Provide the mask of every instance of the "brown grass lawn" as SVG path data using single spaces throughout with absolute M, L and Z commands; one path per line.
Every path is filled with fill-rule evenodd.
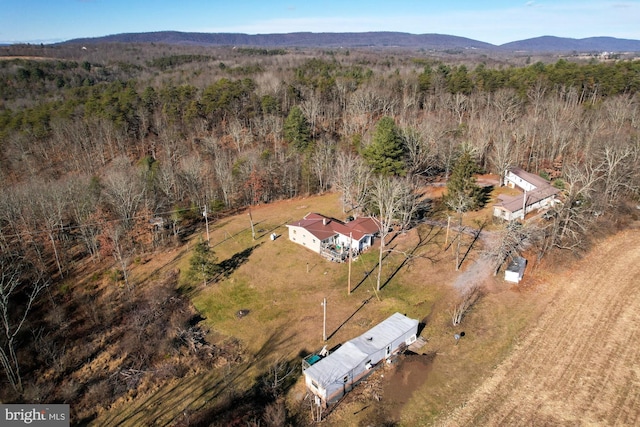
M 527 325 L 540 314 L 551 293 L 539 291 L 542 274 L 527 277 L 529 285 L 514 289 L 499 277 L 486 279 L 489 291 L 455 329 L 451 324 L 448 308 L 456 295 L 452 283 L 474 263 L 480 248 L 472 248 L 459 273 L 455 271 L 453 250 L 443 251 L 445 229 L 424 225 L 404 235 L 397 235 L 388 246 L 393 249 L 384 262 L 382 291 L 375 293 L 377 247 L 362 256 L 351 265 L 351 295 L 347 295 L 349 265 L 327 262 L 314 253 L 288 240 L 286 225 L 312 211 L 343 219 L 337 193 L 280 202 L 251 208 L 257 239 L 252 239 L 249 216 L 245 213 L 210 224 L 210 238 L 219 262 L 241 253 L 246 257 L 228 277 L 206 286 L 189 284 L 183 278 L 182 285 L 204 318 L 211 342 L 220 343 L 232 337 L 239 340 L 248 353 L 247 363 L 232 368 L 225 366 L 206 374 L 176 380 L 157 391 L 117 405 L 95 421 L 96 425 L 115 424 L 136 425 L 149 422 L 162 426 L 180 420 L 183 413 L 224 402 L 225 391 L 232 388 L 240 393 L 252 386 L 254 379 L 276 360 L 299 360 L 299 356 L 320 348 L 326 344 L 329 348 L 361 334 L 396 311 L 425 322 L 421 335 L 429 341 L 421 350 L 429 373 L 406 385 L 406 374 L 395 376 L 393 367 L 384 373 L 382 401 L 377 402 L 354 398 L 345 400 L 326 420 L 327 425 L 354 425 L 373 418 L 394 420 L 404 425 L 431 424 L 437 416 L 453 409 L 507 356 Z M 167 264 L 184 272 L 188 269 L 188 250 L 158 256 L 145 266 Z M 291 403 L 306 394 L 300 379 L 287 397 Z M 323 308 L 320 303 L 327 297 L 327 344 L 322 341 Z M 474 213 L 474 220 L 479 221 L 490 216 L 489 206 L 484 212 Z M 456 345 L 453 335 L 463 329 L 467 335 Z M 250 313 L 241 319 L 235 315 L 242 308 Z M 133 276 L 141 278 L 149 274 L 140 268 Z M 268 236 L 274 232 L 281 236 L 273 242 Z M 404 254 L 409 252 L 414 256 L 408 260 Z M 470 238 L 465 237 L 463 246 L 469 244 Z

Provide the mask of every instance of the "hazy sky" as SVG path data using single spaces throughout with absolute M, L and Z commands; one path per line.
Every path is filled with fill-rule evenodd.
M 547 35 L 576 38 L 599 36 L 640 39 L 640 0 L 366 0 L 172 0 L 0 0 L 0 43 L 28 42 L 35 43 L 51 43 L 81 37 L 90 37 L 129 32 L 142 32 L 168 30 L 195 32 L 285 33 L 302 31 L 323 32 L 398 31 L 417 34 L 434 33 L 461 36 L 495 44 Z

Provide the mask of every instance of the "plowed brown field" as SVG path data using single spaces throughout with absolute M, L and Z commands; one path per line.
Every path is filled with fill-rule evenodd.
M 497 367 L 492 375 L 457 409 L 439 424 L 448 426 L 585 425 L 640 425 L 640 352 L 638 348 L 640 317 L 640 230 L 628 230 L 604 241 L 569 272 L 565 273 L 554 280 L 559 289 L 557 296 L 507 359 Z

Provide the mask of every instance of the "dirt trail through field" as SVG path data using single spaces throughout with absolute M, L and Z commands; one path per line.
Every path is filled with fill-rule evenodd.
M 602 243 L 572 270 L 555 279 L 558 294 L 537 323 L 505 361 L 497 367 L 492 376 L 459 408 L 438 424 L 447 426 L 480 425 L 486 426 L 507 425 L 640 425 L 640 353 L 637 348 L 640 334 L 640 230 L 631 230 L 615 236 Z

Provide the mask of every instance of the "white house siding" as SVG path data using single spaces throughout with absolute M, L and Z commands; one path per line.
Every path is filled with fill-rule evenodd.
M 374 235 L 378 229 L 377 223 L 372 218 L 359 218 L 347 224 L 341 222 L 315 213 L 309 213 L 303 219 L 287 225 L 289 229 L 289 239 L 294 242 L 302 245 L 320 254 L 322 245 L 328 246 L 337 245 L 345 249 L 353 246 L 358 252 L 362 252 L 371 246 L 373 241 Z
M 537 175 L 530 173 L 518 168 L 512 168 L 505 173 L 504 184 L 512 188 L 516 186 L 527 192 L 550 185 L 545 179 Z
M 505 185 L 511 187 L 509 188 L 513 188 L 516 186 L 524 190 L 528 191 L 532 191 L 537 187 L 509 171 L 505 177 Z
M 352 246 L 356 248 L 358 243 L 356 239 L 351 239 L 347 236 L 341 234 L 337 234 L 336 239 L 336 244 L 345 249 L 351 248 Z
M 353 238 L 350 239 L 349 237 L 342 234 L 337 235 L 336 243 L 342 247 L 347 248 L 354 247 L 359 253 L 369 248 L 372 244 L 373 236 L 371 235 L 367 235 L 363 236 L 360 240 Z
M 314 236 L 304 228 L 300 227 L 289 226 L 289 239 L 294 242 L 300 244 L 317 253 L 320 253 L 321 249 L 322 241 Z
M 553 187 L 543 177 L 529 173 L 518 168 L 512 170 L 508 170 L 505 175 L 504 183 L 510 187 L 516 187 L 523 189 L 524 193 L 518 196 L 510 197 L 503 197 L 500 203 L 494 207 L 494 216 L 505 219 L 509 221 L 520 218 L 524 219 L 524 215 L 535 210 L 547 208 L 555 203 L 555 196 L 559 191 Z M 523 212 L 523 205 L 526 199 L 526 206 Z
M 367 249 L 372 246 L 373 239 L 373 235 L 365 235 L 359 242 L 359 251 L 363 251 Z
M 513 214 L 511 211 L 505 209 L 498 206 L 494 206 L 494 210 L 493 215 L 496 217 L 504 219 L 508 221 L 512 220 Z

